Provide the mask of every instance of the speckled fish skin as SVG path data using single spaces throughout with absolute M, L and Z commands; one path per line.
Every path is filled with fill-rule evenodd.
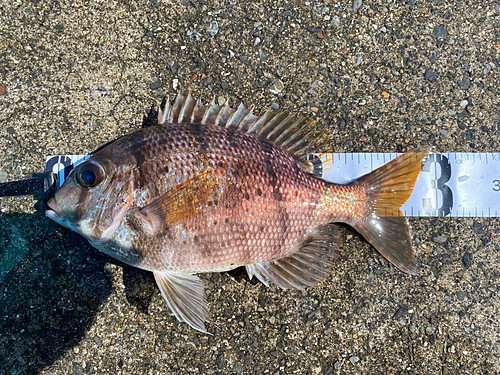
M 76 168 L 48 205 L 47 216 L 86 237 L 91 244 L 103 252 L 128 264 L 153 272 L 164 297 L 178 319 L 203 332 L 208 315 L 201 282 L 193 273 L 218 272 L 246 266 L 250 277 L 255 276 L 267 285 L 272 282 L 284 289 L 310 287 L 325 278 L 338 255 L 339 237 L 334 222 L 348 223 L 359 231 L 400 269 L 412 273 L 415 269 L 408 229 L 398 209 L 411 194 L 425 149 L 419 149 L 379 173 L 347 185 L 329 184 L 311 173 L 310 166 L 299 158 L 312 149 L 304 146 L 318 139 L 311 126 L 300 118 L 281 113 L 266 112 L 264 116 L 254 116 L 244 107 L 228 110 L 214 104 L 204 107 L 189 94 L 187 98 L 179 96 L 172 106 L 159 111 L 159 125 L 139 130 L 112 143 Z M 384 251 L 379 244 L 388 238 L 396 244 Z M 306 138 L 313 134 L 308 141 L 289 140 L 299 136 Z M 392 176 L 403 193 L 395 192 Z M 229 111 L 225 121 L 221 112 Z
M 133 188 L 136 193 L 132 196 L 133 206 L 146 206 L 153 200 L 186 181 L 212 171 L 217 171 L 215 189 L 200 212 L 183 218 L 169 226 L 163 226 L 154 236 L 142 235 L 140 226 L 128 215 L 103 250 L 113 255 L 116 246 L 137 250 L 137 266 L 150 270 L 179 271 L 196 273 L 228 270 L 239 266 L 282 258 L 295 251 L 314 228 L 330 222 L 336 214 L 335 221 L 344 221 L 360 210 L 358 206 L 340 207 L 334 212 L 321 203 L 322 191 L 328 188 L 324 181 L 304 173 L 291 155 L 266 140 L 261 140 L 254 135 L 221 128 L 211 125 L 184 125 L 168 124 L 145 129 L 135 134 L 142 139 L 143 147 L 127 149 L 129 139 L 123 139 L 117 146 L 125 153 L 133 154 L 137 159 L 135 167 L 138 172 Z M 120 159 L 120 155 L 115 154 L 115 164 Z

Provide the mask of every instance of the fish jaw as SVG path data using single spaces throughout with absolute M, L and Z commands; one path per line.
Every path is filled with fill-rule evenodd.
M 55 197 L 52 197 L 47 203 L 48 209 L 45 211 L 46 217 L 67 228 L 74 231 L 78 231 L 74 223 L 70 221 L 67 214 L 60 206 L 57 201 Z

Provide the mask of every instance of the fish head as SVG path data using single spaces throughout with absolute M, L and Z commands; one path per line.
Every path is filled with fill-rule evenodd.
M 110 239 L 118 228 L 126 214 L 133 205 L 133 165 L 115 157 L 109 157 L 105 154 L 99 153 L 75 167 L 61 187 L 48 202 L 47 217 L 87 238 L 91 244 L 97 247 Z

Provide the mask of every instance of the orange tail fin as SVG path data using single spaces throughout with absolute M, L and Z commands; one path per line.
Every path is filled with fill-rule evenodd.
M 421 169 L 422 160 L 430 153 L 427 147 L 419 147 L 404 154 L 385 165 L 351 183 L 357 185 L 361 185 L 367 188 L 371 197 L 370 206 L 372 211 L 363 222 L 357 224 L 353 227 L 389 261 L 402 271 L 412 274 L 416 274 L 416 262 L 411 243 L 408 226 L 400 208 L 410 197 Z

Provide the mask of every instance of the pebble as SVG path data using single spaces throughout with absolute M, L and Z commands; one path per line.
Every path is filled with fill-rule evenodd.
M 80 364 L 75 364 L 73 368 L 73 374 L 76 375 L 83 375 L 83 370 L 82 366 L 78 365 Z
M 330 328 L 326 329 L 323 333 L 325 334 L 323 335 L 327 335 L 333 332 L 334 330 L 334 328 Z
M 216 35 L 219 31 L 219 27 L 217 21 L 216 22 L 215 20 L 211 22 L 209 27 L 208 32 L 212 37 Z
M 332 367 L 330 366 L 326 366 L 328 367 L 324 367 L 322 370 L 323 374 L 327 375 L 331 373 L 332 371 Z
M 465 268 L 466 266 L 466 269 L 469 265 L 470 261 L 470 254 L 466 252 L 463 256 L 462 258 L 462 262 Z
M 242 56 L 239 57 L 239 58 L 241 62 L 243 62 L 247 61 L 248 57 L 249 56 L 244 55 Z
M 273 102 L 270 107 L 272 108 L 270 109 L 277 110 L 279 109 L 279 104 L 275 102 Z
M 465 293 L 467 292 L 461 291 L 457 292 L 456 291 L 457 298 L 461 301 L 463 301 L 465 298 L 467 294 Z
M 155 82 L 150 85 L 150 87 L 152 90 L 156 90 L 162 87 L 163 85 L 163 83 L 159 81 Z
M 433 334 L 436 330 L 436 328 L 434 327 L 427 327 L 426 330 L 425 330 L 428 335 L 429 335 Z
M 440 236 L 433 237 L 433 241 L 437 243 L 445 243 L 447 239 L 447 237 L 443 235 L 438 235 Z
M 462 133 L 462 139 L 466 140 L 471 141 L 474 139 L 474 132 L 470 130 L 466 131 L 463 135 Z
M 416 326 L 414 325 L 410 325 L 409 330 L 411 331 L 409 332 L 415 333 L 416 331 Z
M 437 315 L 435 314 L 431 314 L 429 320 L 430 323 L 432 324 L 436 324 L 437 322 Z
M 436 343 L 436 336 L 434 333 L 430 335 L 429 338 L 429 342 L 431 345 L 435 345 Z
M 464 108 L 469 104 L 467 100 L 462 100 L 460 103 L 460 107 Z
M 6 90 L 4 87 L 0 86 L 0 95 L 1 95 L 5 94 Z
M 357 363 L 358 361 L 359 363 L 360 358 L 357 356 L 353 356 L 349 358 L 349 361 L 353 364 Z
M 341 365 L 342 364 L 338 361 L 337 360 L 334 364 L 334 369 L 338 369 L 336 370 L 340 369 Z
M 442 129 L 439 130 L 439 131 L 443 137 L 447 137 L 448 136 L 448 132 L 446 130 Z
M 269 89 L 270 92 L 277 95 L 278 94 L 282 92 L 282 91 L 285 87 L 281 80 L 277 79 L 274 83 Z
M 332 22 L 334 26 L 339 27 L 340 25 L 340 18 L 336 15 L 332 17 Z
M 310 60 L 308 64 L 308 68 L 313 68 L 317 65 L 316 64 L 314 61 Z
M 464 90 L 469 89 L 470 85 L 470 79 L 468 75 L 464 73 L 463 76 L 462 80 L 461 80 L 457 82 L 459 87 L 459 88 Z
M 477 222 L 474 222 L 472 226 L 472 227 L 473 232 L 480 234 L 485 234 L 485 230 L 484 226 L 483 226 Z
M 261 61 L 265 61 L 267 58 L 267 57 L 263 50 L 261 49 L 259 49 L 259 57 Z
M 425 79 L 431 82 L 435 82 L 437 78 L 437 74 L 430 68 L 426 70 L 424 76 Z
M 97 336 L 96 335 L 93 339 L 97 346 L 100 347 L 102 346 L 102 342 L 100 338 Z
M 396 311 L 396 312 L 393 317 L 393 319 L 398 319 L 408 311 L 408 307 L 404 306 L 400 308 Z
M 5 182 L 7 180 L 8 176 L 8 174 L 4 171 L 0 171 L 0 183 Z
M 447 29 L 443 26 L 436 26 L 431 34 L 432 37 L 434 38 L 443 37 L 448 35 Z
M 496 4 L 494 7 L 495 12 L 499 14 L 500 14 L 500 5 Z
M 353 12 L 355 12 L 359 10 L 363 3 L 363 1 L 361 0 L 354 0 L 353 5 Z

